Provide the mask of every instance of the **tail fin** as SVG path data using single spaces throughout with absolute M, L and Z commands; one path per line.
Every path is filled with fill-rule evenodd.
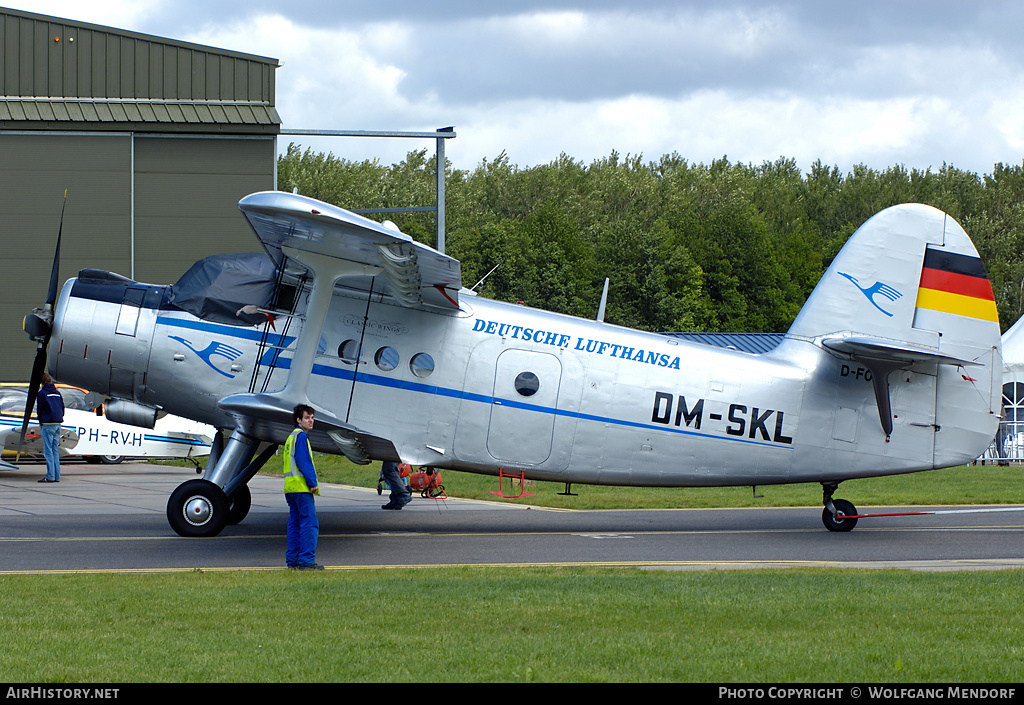
M 811 340 L 841 358 L 858 362 L 871 371 L 880 419 L 887 440 L 900 416 L 890 404 L 890 396 L 899 393 L 901 404 L 914 406 L 910 411 L 917 427 L 934 427 L 933 468 L 971 461 L 985 451 L 998 427 L 1002 371 L 1000 329 L 992 289 L 974 244 L 956 221 L 938 209 L 919 204 L 905 204 L 886 209 L 872 217 L 853 234 L 820 281 L 788 332 L 788 337 Z M 913 371 L 900 377 L 899 390 L 889 390 L 890 373 L 898 369 Z

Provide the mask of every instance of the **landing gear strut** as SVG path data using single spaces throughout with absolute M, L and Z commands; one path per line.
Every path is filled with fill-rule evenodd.
M 832 496 L 838 487 L 838 484 L 823 484 L 823 498 L 824 508 L 822 514 L 823 525 L 830 531 L 837 532 L 849 532 L 857 525 L 857 509 L 851 502 L 841 499 L 833 500 Z
M 277 445 L 263 443 L 235 431 L 226 444 L 216 442 L 203 479 L 191 480 L 182 484 L 171 494 L 167 506 L 167 518 L 173 530 L 182 537 L 208 537 L 218 535 L 226 525 L 239 524 L 251 509 L 251 494 L 246 484 L 276 451 Z

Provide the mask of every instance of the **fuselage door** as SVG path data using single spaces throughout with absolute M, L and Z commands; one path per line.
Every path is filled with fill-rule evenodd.
M 529 465 L 543 464 L 551 454 L 552 442 L 561 378 L 561 365 L 558 358 L 549 354 L 514 349 L 503 352 L 497 357 L 487 438 L 487 452 L 497 460 Z

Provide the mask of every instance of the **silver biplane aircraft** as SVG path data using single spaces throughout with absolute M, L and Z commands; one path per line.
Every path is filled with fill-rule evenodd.
M 172 492 L 166 511 L 171 526 L 182 536 L 211 536 L 245 517 L 251 502 L 246 484 L 292 431 L 292 408 L 301 401 L 316 408 L 313 449 L 346 456 L 356 463 L 385 460 L 489 474 L 514 472 L 533 479 L 571 483 L 674 487 L 821 483 L 824 525 L 831 531 L 850 531 L 860 518 L 852 503 L 832 497 L 842 480 L 940 468 L 972 461 L 989 446 L 1000 418 L 1001 336 L 991 287 L 971 239 L 951 217 L 931 207 L 913 204 L 888 208 L 867 221 L 842 248 L 778 347 L 762 354 L 740 352 L 481 298 L 462 286 L 459 262 L 384 224 L 296 194 L 264 191 L 243 198 L 239 206 L 267 253 L 206 258 L 173 286 L 154 286 L 98 270 L 84 270 L 56 295 L 56 261 L 47 305 L 28 317 L 26 327 L 38 342 L 36 370 L 41 371 L 50 345 L 49 371 L 54 378 L 117 398 L 124 413 L 146 423 L 160 410 L 221 428 L 203 478 L 187 481 Z

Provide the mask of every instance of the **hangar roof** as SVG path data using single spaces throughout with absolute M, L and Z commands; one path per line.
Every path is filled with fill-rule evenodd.
M 279 132 L 281 120 L 274 106 L 276 59 L 215 48 L 22 11 L 0 8 L 0 44 L 5 47 L 0 59 L 0 129 L 49 129 L 80 130 L 143 129 L 178 132 L 209 131 L 262 134 Z
M 167 126 L 177 126 L 178 131 L 199 128 L 207 130 L 214 126 L 243 126 L 279 129 L 281 119 L 273 106 L 239 102 L 123 100 L 112 99 L 16 98 L 2 96 L 0 100 L 0 125 L 8 129 L 19 129 L 19 123 L 31 123 L 31 127 L 38 129 L 69 128 L 68 122 L 74 123 L 73 128 L 90 129 L 110 129 L 108 123 L 116 123 L 118 127 L 137 129 L 145 125 L 163 124 Z

